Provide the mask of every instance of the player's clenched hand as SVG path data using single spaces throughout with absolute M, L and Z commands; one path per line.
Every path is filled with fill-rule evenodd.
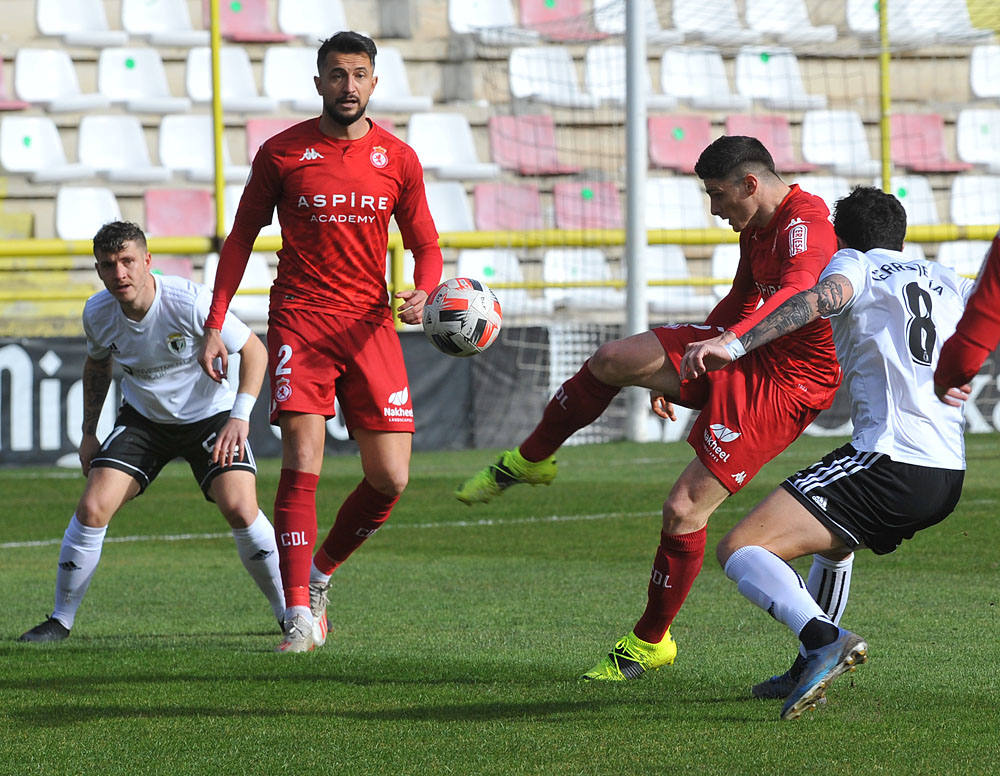
M 78 453 L 83 475 L 85 476 L 89 475 L 92 460 L 100 450 L 101 444 L 99 440 L 95 434 L 88 433 L 83 435 L 79 447 Z
M 230 418 L 217 436 L 212 451 L 212 461 L 224 467 L 240 460 L 244 454 L 247 437 L 249 433 L 249 421 Z
M 650 396 L 651 408 L 654 413 L 661 418 L 676 422 L 677 419 L 673 405 L 663 394 L 656 391 L 651 391 Z
M 725 347 L 726 343 L 732 339 L 731 335 L 724 334 L 708 340 L 689 343 L 681 360 L 679 373 L 682 380 L 698 378 L 710 371 L 715 371 L 731 363 L 732 357 Z
M 422 320 L 422 313 L 428 295 L 424 290 L 416 289 L 417 290 L 400 291 L 395 293 L 394 297 L 403 301 L 398 310 L 399 317 L 402 322 L 413 325 L 420 324 Z
M 972 389 L 969 383 L 956 387 L 947 387 L 935 383 L 934 389 L 937 396 L 943 403 L 955 407 L 961 407 L 970 396 Z
M 228 355 L 226 347 L 222 340 L 220 330 L 206 327 L 201 351 L 198 360 L 205 373 L 219 384 L 226 376 L 228 369 Z M 216 363 L 217 358 L 222 368 L 217 368 Z

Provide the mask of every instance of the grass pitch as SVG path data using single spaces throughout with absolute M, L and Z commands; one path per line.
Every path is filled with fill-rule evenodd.
M 659 506 L 691 454 L 687 445 L 619 444 L 567 448 L 560 452 L 560 476 L 550 488 L 514 488 L 493 504 L 468 509 L 449 495 L 458 482 L 492 459 L 485 451 L 414 455 L 410 486 L 389 523 L 337 572 L 331 592 L 332 634 L 325 647 L 307 655 L 275 655 L 278 632 L 265 601 L 241 567 L 224 521 L 203 501 L 185 466 L 171 465 L 144 496 L 126 507 L 112 523 L 100 566 L 69 640 L 55 645 L 22 645 L 14 640 L 51 610 L 58 544 L 84 481 L 64 470 L 0 470 L 0 590 L 0 774 L 652 774 L 993 774 L 1000 754 L 1000 670 L 997 603 L 1000 596 L 997 435 L 968 437 L 969 473 L 957 513 L 885 558 L 859 553 L 845 624 L 870 641 L 870 661 L 832 686 L 827 706 L 790 724 L 778 721 L 779 702 L 750 700 L 748 686 L 786 668 L 796 649 L 790 633 L 743 599 L 714 562 L 714 542 L 788 473 L 819 458 L 843 440 L 802 438 L 718 511 L 710 524 L 706 564 L 672 629 L 679 646 L 678 663 L 623 686 L 586 685 L 576 679 L 631 627 L 642 610 L 649 568 L 659 533 Z M 322 537 L 342 499 L 361 476 L 356 457 L 327 459 L 319 495 Z M 266 461 L 257 488 L 268 513 L 277 483 L 278 463 Z

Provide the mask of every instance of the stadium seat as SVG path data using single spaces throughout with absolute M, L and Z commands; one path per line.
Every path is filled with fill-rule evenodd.
M 802 128 L 802 147 L 803 157 L 807 162 L 831 168 L 836 175 L 872 176 L 878 173 L 882 167 L 880 161 L 872 157 L 866 133 L 859 114 L 850 110 L 812 110 L 804 112 Z
M 105 187 L 75 187 L 63 186 L 57 191 L 55 207 L 55 229 L 57 237 L 64 240 L 90 240 L 105 223 L 122 219 L 120 207 L 112 190 Z
M 219 2 L 219 24 L 221 35 L 226 39 L 240 44 L 255 43 L 281 43 L 290 41 L 294 36 L 278 31 L 272 22 L 269 0 L 241 0 L 237 2 Z M 203 22 L 206 27 L 210 27 L 210 0 L 203 0 Z
M 892 114 L 890 118 L 891 132 L 891 157 L 894 165 L 919 173 L 936 172 L 944 173 L 965 171 L 971 169 L 972 165 L 949 158 L 945 149 L 944 120 L 942 115 L 937 113 L 907 113 L 905 114 Z
M 473 216 L 463 185 L 455 181 L 429 181 L 424 184 L 428 205 L 438 233 L 455 232 L 468 232 L 475 231 Z
M 932 38 L 934 43 L 941 45 L 958 45 L 979 43 L 989 41 L 993 35 L 993 30 L 975 28 L 972 23 L 966 0 L 894 0 L 901 4 L 903 12 L 918 35 L 926 35 Z
M 473 191 L 474 212 L 476 229 L 483 231 L 533 230 L 545 228 L 538 186 L 528 183 L 488 182 L 476 184 Z
M 546 250 L 543 254 L 542 266 L 543 278 L 545 283 L 600 281 L 609 281 L 613 279 L 610 267 L 603 251 L 596 248 L 555 248 Z M 621 288 L 610 287 L 546 287 L 543 292 L 544 296 L 552 306 L 586 310 L 623 309 L 625 304 L 625 294 Z
M 653 45 L 674 45 L 682 42 L 685 34 L 680 30 L 665 29 L 661 26 L 654 0 L 642 0 L 643 26 L 647 43 Z M 604 4 L 595 3 L 594 14 L 595 29 L 609 36 L 623 36 L 626 30 L 626 10 L 624 2 L 612 2 Z
M 970 57 L 970 87 L 974 96 L 981 99 L 993 99 L 1000 98 L 1000 44 L 984 44 L 973 47 Z
M 756 42 L 761 38 L 760 33 L 746 28 L 739 18 L 735 0 L 673 0 L 672 7 L 673 27 L 684 33 L 688 39 L 698 39 L 713 45 L 736 45 Z
M 617 186 L 614 182 L 581 181 L 557 182 L 553 188 L 555 228 L 566 230 L 597 229 L 624 229 L 624 218 L 622 205 Z
M 560 0 L 556 3 L 551 0 L 519 0 L 521 24 L 528 29 L 537 31 L 543 38 L 562 43 L 586 42 L 605 38 L 606 34 L 595 29 L 590 23 L 590 15 L 585 10 L 582 0 Z
M 488 129 L 492 158 L 504 169 L 513 170 L 522 175 L 551 175 L 574 174 L 580 171 L 580 166 L 560 163 L 556 142 L 555 123 L 550 115 L 531 115 L 491 116 L 488 120 Z
M 35 0 L 36 21 L 39 32 L 45 36 L 60 36 L 65 45 L 71 47 L 92 47 L 121 46 L 127 42 L 128 36 L 126 32 L 119 30 L 110 30 L 102 0 Z
M 322 99 L 316 90 L 313 78 L 317 73 L 316 50 L 305 46 L 292 46 L 279 45 L 267 47 L 263 57 L 262 72 L 263 95 L 268 98 L 284 104 L 292 110 L 317 115 L 322 111 Z
M 647 229 L 702 229 L 710 226 L 706 208 L 708 200 L 698 179 L 692 176 L 681 177 L 650 177 L 646 182 L 645 213 L 645 225 Z
M 721 300 L 730 292 L 735 275 L 738 268 L 740 256 L 740 247 L 738 243 L 725 243 L 716 245 L 712 253 L 710 261 L 710 276 L 715 279 L 726 279 L 727 282 L 714 285 L 712 289 L 716 301 Z
M 952 181 L 950 196 L 950 210 L 953 223 L 961 225 L 994 225 L 1000 223 L 1000 175 L 977 175 L 966 174 L 955 176 Z
M 110 101 L 100 93 L 82 93 L 73 61 L 65 49 L 38 49 L 25 47 L 18 50 L 15 56 L 14 88 L 18 98 L 37 105 L 41 105 L 49 112 L 81 112 L 110 108 Z
M 746 110 L 750 105 L 750 99 L 732 92 L 720 50 L 714 47 L 673 47 L 664 51 L 661 60 L 661 91 L 686 102 L 693 108 L 699 110 Z
M 519 259 L 514 251 L 503 249 L 463 249 L 457 255 L 456 276 L 477 278 L 486 283 L 494 292 L 500 302 L 503 315 L 546 315 L 552 312 L 553 306 L 550 300 L 544 296 L 534 296 L 526 289 L 496 288 L 494 283 L 524 283 L 524 276 Z
M 647 292 L 647 302 L 650 312 L 671 316 L 680 315 L 696 315 L 701 319 L 715 306 L 715 299 L 711 296 L 699 293 L 698 289 L 691 285 L 673 286 L 664 286 L 650 285 Z M 645 247 L 644 259 L 647 281 L 660 280 L 685 280 L 691 277 L 687 260 L 680 245 L 650 245 Z
M 109 47 L 103 49 L 99 55 L 97 73 L 98 92 L 113 103 L 120 103 L 128 113 L 153 113 L 160 114 L 182 112 L 190 109 L 191 101 L 185 97 L 171 96 L 163 62 L 157 50 L 149 47 Z
M 992 108 L 966 108 L 959 111 L 956 124 L 957 153 L 960 160 L 973 164 L 984 165 L 991 172 L 1000 172 L 1000 109 Z
M 245 48 L 238 46 L 224 46 L 219 50 L 221 99 L 224 110 L 237 112 L 270 113 L 277 110 L 277 100 L 259 94 L 249 56 Z M 188 52 L 186 66 L 186 88 L 188 97 L 196 103 L 210 103 L 212 99 L 211 49 L 207 47 L 193 47 Z
M 939 245 L 936 260 L 942 265 L 950 268 L 958 274 L 968 277 L 974 278 L 978 276 L 991 245 L 991 241 L 979 241 L 960 240 L 943 242 Z
M 183 173 L 192 181 L 206 182 L 214 180 L 214 139 L 211 115 L 202 115 L 181 114 L 164 116 L 159 127 L 159 159 L 161 164 L 175 173 Z M 223 175 L 226 181 L 245 181 L 250 171 L 249 165 L 233 165 L 228 146 L 223 138 Z
M 188 47 L 209 45 L 211 35 L 207 29 L 194 29 L 191 22 L 187 0 L 122 0 L 121 16 L 124 29 L 132 36 L 146 37 L 151 45 L 165 47 Z
M 60 183 L 93 177 L 97 173 L 94 169 L 78 163 L 72 164 L 68 163 L 60 134 L 53 120 L 46 116 L 5 116 L 0 119 L 0 165 L 6 172 L 26 174 L 33 183 Z
M 758 102 L 770 110 L 799 110 L 822 109 L 827 105 L 826 96 L 821 94 L 807 94 L 797 57 L 791 49 L 786 47 L 746 46 L 739 50 L 735 62 L 737 91 L 742 95 Z
M 192 258 L 188 256 L 178 256 L 161 254 L 157 253 L 152 260 L 151 272 L 154 274 L 179 276 L 190 280 L 194 280 L 194 264 Z
M 762 142 L 771 154 L 778 172 L 791 173 L 807 172 L 815 170 L 815 166 L 797 158 L 792 139 L 790 123 L 786 116 L 779 114 L 732 114 L 726 117 L 725 134 L 730 135 L 742 135 L 756 137 Z
M 29 103 L 25 101 L 15 99 L 10 96 L 7 90 L 6 83 L 3 72 L 3 57 L 0 55 L 0 111 L 15 111 L 25 109 L 29 107 Z
M 448 20 L 451 31 L 458 35 L 472 35 L 483 45 L 511 46 L 536 44 L 541 39 L 538 31 L 519 28 L 511 0 L 448 0 Z
M 536 47 L 516 47 L 511 50 L 508 67 L 511 95 L 515 101 L 531 101 L 565 108 L 596 108 L 600 103 L 600 99 L 581 90 L 577 76 L 575 65 L 567 48 L 563 46 L 540 46 Z
M 626 97 L 626 54 L 625 47 L 620 45 L 595 45 L 589 47 L 585 54 L 585 86 L 588 93 L 611 105 L 624 106 Z M 649 110 L 671 110 L 677 106 L 677 98 L 672 95 L 654 93 L 648 70 L 644 67 L 642 71 L 644 83 L 642 85 L 645 96 L 646 106 Z
M 236 213 L 244 188 L 244 183 L 226 185 L 224 189 L 224 232 L 228 234 L 232 229 Z M 272 222 L 261 229 L 258 235 L 263 237 L 274 236 L 280 236 L 281 232 L 275 209 L 272 214 Z
M 314 44 L 338 31 L 352 29 L 348 24 L 342 0 L 278 0 L 277 13 L 277 26 L 281 33 L 302 38 L 310 44 Z
M 89 114 L 80 120 L 78 136 L 78 157 L 81 163 L 93 168 L 102 176 L 113 182 L 128 183 L 150 183 L 166 181 L 172 175 L 166 167 L 152 165 L 142 125 L 137 117 L 128 115 L 103 115 Z
M 145 190 L 143 196 L 146 233 L 152 237 L 215 236 L 215 211 L 212 192 L 206 188 L 157 188 Z
M 261 252 L 252 252 L 250 256 L 239 289 L 258 293 L 238 293 L 233 297 L 229 309 L 244 322 L 251 325 L 267 322 L 269 306 L 269 291 L 274 279 L 269 260 L 271 255 Z M 209 287 L 213 287 L 219 259 L 217 252 L 206 255 L 202 282 Z
M 404 61 L 399 48 L 383 46 L 378 49 L 374 70 L 378 83 L 370 98 L 369 109 L 374 112 L 407 112 L 430 111 L 433 102 L 431 96 L 418 96 L 412 94 Z
M 914 26 L 906 7 L 906 0 L 894 0 L 888 4 L 889 38 L 892 44 L 917 46 L 934 43 L 935 34 L 931 31 L 921 30 Z M 871 0 L 846 0 L 846 25 L 850 33 L 863 39 L 877 39 L 879 35 L 879 6 Z
M 903 205 L 906 212 L 908 226 L 936 224 L 940 223 L 936 201 L 929 178 L 922 175 L 892 175 L 890 179 L 890 191 Z M 871 184 L 881 189 L 881 178 L 876 178 Z
M 787 45 L 801 45 L 832 42 L 836 40 L 837 34 L 835 25 L 827 25 L 813 26 L 804 0 L 781 0 L 780 4 L 772 0 L 746 0 L 746 17 L 748 27 L 763 35 L 773 36 L 780 43 Z
M 848 178 L 841 176 L 811 175 L 802 175 L 790 181 L 799 185 L 801 189 L 817 196 L 824 200 L 832 216 L 836 201 L 850 194 L 851 187 Z
M 713 132 L 710 117 L 701 115 L 687 114 L 650 116 L 648 120 L 648 149 L 650 161 L 653 167 L 674 169 L 686 173 L 693 173 L 695 164 L 701 153 L 711 141 Z
M 248 161 L 252 162 L 257 151 L 264 142 L 271 137 L 300 122 L 300 120 L 295 118 L 256 117 L 247 119 L 246 126 Z
M 460 113 L 413 113 L 408 121 L 407 142 L 414 150 L 426 172 L 431 170 L 438 178 L 453 179 L 485 179 L 499 177 L 499 165 L 491 162 L 481 162 L 477 154 L 471 128 L 465 115 Z

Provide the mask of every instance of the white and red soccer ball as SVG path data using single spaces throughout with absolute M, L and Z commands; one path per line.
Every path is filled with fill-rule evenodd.
M 438 350 L 450 356 L 465 357 L 474 355 L 486 349 L 497 339 L 502 323 L 502 310 L 494 292 L 481 281 L 471 278 L 454 278 L 443 281 L 430 293 L 423 311 L 423 329 L 426 336 Z

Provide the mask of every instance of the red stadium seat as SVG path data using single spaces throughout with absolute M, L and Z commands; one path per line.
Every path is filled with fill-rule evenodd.
M 474 213 L 477 230 L 511 230 L 544 229 L 540 195 L 538 187 L 532 184 L 523 184 L 495 182 L 479 183 L 474 188 Z
M 784 115 L 772 114 L 768 115 L 758 114 L 732 114 L 726 118 L 726 134 L 751 136 L 759 139 L 771 153 L 775 163 L 776 170 L 780 172 L 809 172 L 815 170 L 816 166 L 798 159 L 793 146 L 789 121 Z
M 14 99 L 8 94 L 3 76 L 3 57 L 0 55 L 0 111 L 7 111 L 22 110 L 29 107 L 29 103 L 20 100 Z
M 252 161 L 259 147 L 269 138 L 302 121 L 298 118 L 260 117 L 246 119 L 246 127 L 248 160 Z
M 649 117 L 648 122 L 650 163 L 655 167 L 673 169 L 686 173 L 692 173 L 698 157 L 712 139 L 712 129 L 709 117 L 697 115 L 662 115 Z
M 556 229 L 624 229 L 623 210 L 615 182 L 595 182 L 575 181 L 557 183 L 554 187 L 554 206 Z
M 894 114 L 890 116 L 892 160 L 893 164 L 917 172 L 960 172 L 970 170 L 974 165 L 949 158 L 945 150 L 944 127 L 943 117 L 936 113 L 923 113 L 919 114 Z
M 231 41 L 246 43 L 274 43 L 291 41 L 296 36 L 280 33 L 272 23 L 270 5 L 266 0 L 242 0 L 238 3 L 219 2 L 219 23 L 222 36 Z M 206 28 L 210 28 L 210 0 L 203 0 L 204 23 Z
M 144 194 L 144 207 L 146 231 L 150 237 L 213 236 L 215 232 L 215 211 L 211 192 L 206 189 L 182 188 L 147 189 Z
M 492 158 L 504 168 L 515 171 L 522 175 L 574 174 L 580 171 L 580 167 L 561 163 L 558 158 L 554 121 L 550 115 L 524 115 L 520 116 L 491 116 L 488 121 L 488 127 Z
M 585 12 L 582 0 L 560 0 L 556 3 L 549 0 L 520 0 L 520 20 L 523 27 L 534 30 L 549 40 L 564 42 L 574 42 L 598 40 L 607 37 L 605 33 L 597 31 L 589 22 L 590 14 Z

